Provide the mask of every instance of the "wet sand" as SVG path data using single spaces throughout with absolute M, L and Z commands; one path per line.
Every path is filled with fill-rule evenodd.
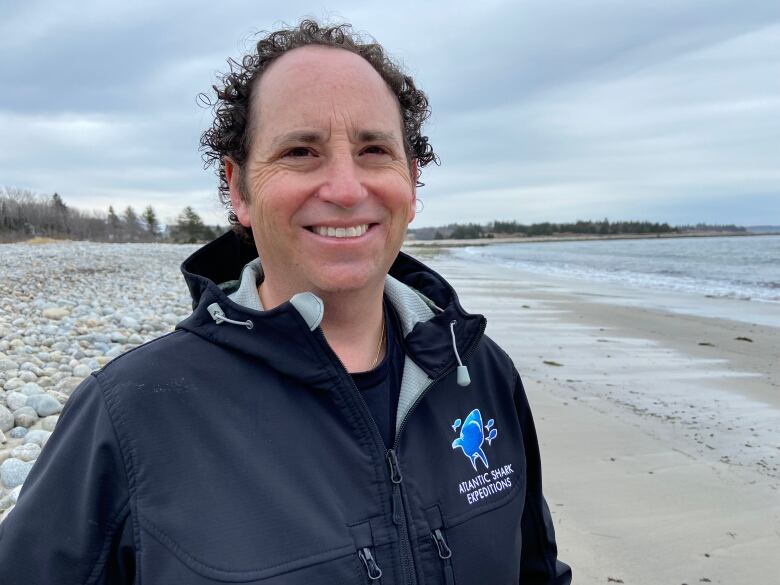
M 576 584 L 623 583 L 627 584 L 772 583 L 780 576 L 780 343 L 780 305 L 636 290 L 536 275 L 512 269 L 476 264 L 427 251 L 418 251 L 430 265 L 453 283 L 466 309 L 488 316 L 488 333 L 511 354 L 522 376 L 533 408 L 542 448 L 545 491 L 556 525 L 560 558 L 573 565 Z

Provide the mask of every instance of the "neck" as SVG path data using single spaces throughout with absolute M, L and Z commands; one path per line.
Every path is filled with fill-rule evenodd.
M 349 373 L 368 371 L 381 361 L 384 355 L 383 326 L 384 319 L 383 302 L 384 281 L 375 286 L 351 291 L 324 293 L 320 291 L 313 291 L 323 300 L 325 308 L 323 319 L 320 325 L 328 342 Z M 264 309 L 270 309 L 288 300 L 293 295 L 278 294 L 264 282 L 258 290 Z M 381 342 L 382 347 L 378 350 Z

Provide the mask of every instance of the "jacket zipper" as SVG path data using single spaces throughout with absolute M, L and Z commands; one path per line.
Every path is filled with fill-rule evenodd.
M 412 553 L 401 484 L 403 479 L 397 459 L 396 454 L 399 441 L 408 419 L 423 397 L 435 384 L 455 370 L 456 366 L 452 366 L 446 370 L 425 387 L 408 410 L 397 431 L 393 446 L 385 452 L 385 458 L 390 469 L 390 475 L 393 486 L 392 502 L 393 522 L 400 527 L 402 562 L 404 573 L 404 582 L 409 585 L 416 585 L 416 579 L 414 570 Z M 366 402 L 343 363 L 338 356 L 329 345 L 322 330 L 319 326 L 315 331 L 325 349 L 337 363 L 363 407 L 365 413 L 369 418 L 375 439 L 379 438 L 379 444 L 384 445 L 384 441 Z M 462 361 L 467 360 L 473 352 L 484 334 L 486 323 L 483 318 L 479 332 L 470 346 L 463 354 Z M 361 557 L 371 577 L 371 569 L 362 555 Z M 381 570 L 372 558 L 373 565 L 381 576 Z
M 438 554 L 443 566 L 443 570 L 445 581 L 445 585 L 454 585 L 454 575 L 451 562 L 452 552 L 448 545 L 440 528 L 438 528 L 431 532 L 431 536 L 436 546 Z

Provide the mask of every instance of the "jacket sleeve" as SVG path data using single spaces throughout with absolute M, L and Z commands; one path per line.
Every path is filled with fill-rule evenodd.
M 129 513 L 129 494 L 127 477 L 116 435 L 97 380 L 91 375 L 74 392 L 66 404 L 55 429 L 24 484 L 16 505 L 0 525 L 0 581 L 3 585 L 86 584 L 115 584 L 132 583 L 134 576 L 132 525 Z
M 549 508 L 542 492 L 541 464 L 538 441 L 530 408 L 520 377 L 514 369 L 515 385 L 515 405 L 522 431 L 525 452 L 527 483 L 524 509 L 521 523 L 522 539 L 521 564 L 521 575 L 520 584 L 525 585 L 570 585 L 572 578 L 571 568 L 557 558 L 557 549 L 554 528 Z

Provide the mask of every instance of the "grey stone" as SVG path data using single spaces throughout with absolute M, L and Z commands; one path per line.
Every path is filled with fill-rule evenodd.
M 69 315 L 70 313 L 66 308 L 53 308 L 43 309 L 43 316 L 48 319 L 56 320 L 60 320 Z
M 141 326 L 137 320 L 132 317 L 128 316 L 123 316 L 120 321 L 121 325 L 126 328 L 131 329 L 138 332 L 141 328 Z
M 26 383 L 18 377 L 13 377 L 6 381 L 3 386 L 4 390 L 8 391 L 15 390 L 22 387 Z
M 13 391 L 6 394 L 6 405 L 10 411 L 14 411 L 26 405 L 28 400 L 28 396 L 22 393 Z
M 0 499 L 0 513 L 12 507 L 14 504 L 9 492 L 9 494 L 1 498 Z
M 69 396 L 81 383 L 84 379 L 73 377 L 66 377 L 61 380 L 57 383 L 55 387 L 57 391 L 61 392 Z
M 75 377 L 84 378 L 90 375 L 92 370 L 87 365 L 83 364 L 77 364 L 73 369 L 73 376 Z
M 3 444 L 7 442 L 7 440 L 3 431 L 0 431 L 0 444 Z
M 18 370 L 19 364 L 11 359 L 4 358 L 0 358 L 0 371 Z
M 64 405 L 67 401 L 69 397 L 68 395 L 62 392 L 55 390 L 47 390 L 47 394 L 57 400 L 60 404 Z
M 8 436 L 12 438 L 22 438 L 28 433 L 28 429 L 20 426 L 16 426 L 8 432 Z
M 110 350 L 105 354 L 107 358 L 113 359 L 117 357 L 123 353 L 123 349 L 120 346 L 116 346 Z
M 2 405 L 0 405 L 0 431 L 10 431 L 14 426 L 14 417 L 12 413 L 9 409 Z
M 34 462 L 27 462 L 14 458 L 9 458 L 0 465 L 0 483 L 7 488 L 13 488 L 22 485 L 33 466 Z
M 40 446 L 34 443 L 17 445 L 11 452 L 11 456 L 22 461 L 33 461 L 38 458 L 42 450 Z
M 34 430 L 30 430 L 25 436 L 23 440 L 23 444 L 34 443 L 39 445 L 43 448 L 51 435 L 51 431 L 36 429 Z
M 27 405 L 33 408 L 39 417 L 44 417 L 59 413 L 62 409 L 62 406 L 58 400 L 47 394 L 29 396 L 27 400 Z
M 45 392 L 37 383 L 33 382 L 28 382 L 22 386 L 18 391 L 29 396 L 27 397 L 39 394 L 44 394 Z
M 22 371 L 19 376 L 20 379 L 24 382 L 34 382 L 39 378 L 36 374 L 31 371 Z
M 24 406 L 13 412 L 15 425 L 29 428 L 38 421 L 39 418 L 34 408 L 30 406 Z
M 53 416 L 48 416 L 42 420 L 41 425 L 44 430 L 49 431 L 53 431 L 58 421 L 59 417 L 58 415 L 51 415 Z

